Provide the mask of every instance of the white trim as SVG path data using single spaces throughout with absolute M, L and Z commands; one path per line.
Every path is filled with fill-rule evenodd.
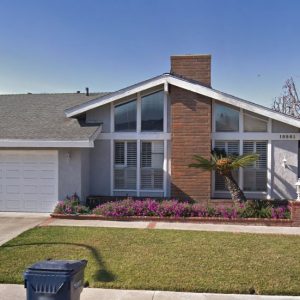
M 163 183 L 164 197 L 167 197 L 167 181 L 168 167 L 168 163 L 167 146 L 167 140 L 164 140 L 164 152 L 163 169 Z
M 91 141 L 95 141 L 98 137 L 102 131 L 102 125 L 100 125 L 90 137 L 89 140 Z
M 239 168 L 238 178 L 239 182 L 238 181 L 239 185 L 242 191 L 244 188 L 244 182 L 243 173 L 244 169 L 243 168 Z M 239 142 L 239 155 L 243 155 L 243 140 L 240 139 Z
M 71 117 L 87 111 L 92 109 L 98 107 L 125 97 L 133 95 L 146 89 L 149 89 L 158 85 L 163 85 L 166 81 L 165 76 L 160 76 L 155 78 L 154 78 L 142 83 L 134 85 L 111 94 L 98 98 L 92 100 L 77 106 L 65 110 L 65 113 L 67 117 Z
M 163 132 L 166 133 L 167 133 L 168 129 L 168 98 L 168 84 L 169 83 L 165 82 L 164 87 L 164 96 L 163 113 Z
M 134 132 L 114 132 L 112 133 L 103 133 L 97 138 L 100 140 L 108 140 L 112 139 L 121 140 L 139 140 L 137 139 L 146 140 L 162 140 L 166 139 L 167 140 L 171 140 L 171 134 L 169 133 L 144 132 L 140 133 Z
M 239 139 L 246 140 L 284 140 L 288 141 L 293 140 L 300 140 L 300 133 L 279 133 L 257 132 L 242 132 L 244 133 L 236 132 L 214 132 L 216 133 L 212 133 L 212 139 L 221 140 L 241 140 Z
M 272 195 L 272 141 L 270 140 L 268 140 L 267 149 L 267 199 L 271 199 Z
M 110 132 L 114 132 L 115 131 L 114 126 L 114 105 L 112 101 L 110 104 L 110 119 L 111 117 L 110 122 Z
M 65 114 L 68 118 L 82 113 L 92 109 L 134 94 L 153 87 L 167 83 L 217 100 L 258 114 L 300 128 L 300 120 L 291 117 L 277 112 L 259 105 L 225 93 L 213 89 L 208 87 L 179 78 L 169 74 L 164 74 L 148 80 L 107 95 L 89 101 L 80 105 L 65 110 Z
M 136 113 L 137 111 L 136 120 L 136 129 L 137 133 L 140 133 L 141 131 L 141 94 L 139 93 L 137 93 L 137 102 Z
M 141 141 L 139 138 L 137 141 L 137 158 L 136 169 L 137 167 L 136 174 L 137 181 L 136 184 L 136 190 L 137 196 L 140 196 L 140 189 L 141 169 Z
M 216 100 L 212 99 L 212 133 L 215 133 L 216 131 L 216 126 L 215 122 L 216 124 L 215 111 L 215 101 Z
M 212 171 L 211 174 L 211 186 L 212 186 L 211 191 L 211 195 L 212 199 L 214 197 L 215 189 L 215 171 Z M 216 148 L 215 147 L 215 140 L 212 140 L 212 149 Z
M 300 127 L 300 120 L 296 120 L 296 119 L 271 110 L 264 107 L 244 100 L 221 92 L 201 85 L 197 83 L 193 83 L 173 76 L 169 75 L 166 79 L 169 84 L 175 85 L 181 88 L 186 89 L 191 91 L 220 101 L 258 114 L 267 117 L 283 122 L 296 127 Z
M 114 188 L 114 147 L 115 141 L 112 139 L 110 142 L 110 159 L 111 165 L 110 163 L 111 167 L 110 178 L 111 179 L 110 186 L 110 195 L 113 196 Z
M 239 116 L 239 132 L 242 133 L 244 132 L 244 111 L 241 107 L 240 109 Z
M 0 147 L 25 147 L 23 148 L 31 147 L 36 148 L 34 147 L 41 148 L 93 148 L 94 146 L 94 141 L 92 140 L 40 140 L 8 139 L 0 139 Z

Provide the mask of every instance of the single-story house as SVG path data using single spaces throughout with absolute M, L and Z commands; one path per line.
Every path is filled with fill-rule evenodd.
M 84 200 L 88 195 L 111 196 L 163 197 L 187 198 L 205 202 L 211 198 L 230 198 L 223 179 L 216 175 L 187 167 L 193 161 L 193 155 L 198 154 L 209 157 L 212 148 L 224 149 L 229 153 L 257 153 L 261 156 L 254 166 L 240 170 L 235 175 L 239 184 L 249 198 L 268 199 L 294 199 L 296 195 L 294 186 L 299 174 L 299 160 L 300 120 L 274 111 L 262 106 L 216 90 L 211 87 L 211 55 L 206 55 L 171 56 L 171 71 L 111 93 L 37 94 L 11 95 L 0 95 L 0 211 L 24 211 L 47 212 L 52 210 L 58 200 L 75 192 Z

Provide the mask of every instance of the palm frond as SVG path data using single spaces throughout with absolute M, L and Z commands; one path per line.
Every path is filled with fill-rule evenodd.
M 211 160 L 205 158 L 199 155 L 195 155 L 194 158 L 194 160 L 197 162 L 189 164 L 189 167 L 192 168 L 198 168 L 203 170 L 210 171 L 214 169 L 214 163 L 211 158 Z
M 235 169 L 242 167 L 246 167 L 249 166 L 259 159 L 259 155 L 257 154 L 244 154 L 246 155 L 236 156 L 232 163 L 232 168 Z

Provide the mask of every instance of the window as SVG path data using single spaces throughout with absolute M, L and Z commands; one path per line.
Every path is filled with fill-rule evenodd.
M 114 151 L 114 189 L 131 190 L 136 190 L 136 184 L 137 150 L 137 145 L 136 141 L 120 141 L 115 142 Z
M 137 101 L 136 100 L 132 100 L 132 101 L 120 104 L 115 106 L 114 110 L 115 120 L 115 131 L 119 132 L 122 131 L 126 132 L 136 131 L 136 120 L 137 114 L 136 105 Z
M 267 191 L 267 141 L 243 141 L 243 153 L 246 154 L 256 153 L 259 154 L 259 159 L 250 166 L 246 167 L 243 172 L 244 182 L 244 191 Z
M 245 111 L 244 114 L 244 131 L 247 132 L 267 132 L 268 119 L 262 116 L 255 114 L 251 112 Z
M 239 141 L 215 141 L 215 149 L 222 150 L 224 150 L 227 154 L 234 155 L 239 155 Z M 227 189 L 225 185 L 225 181 L 223 176 L 222 176 L 217 173 L 215 173 L 215 191 L 227 191 Z M 236 169 L 233 173 L 234 180 L 235 179 L 238 183 L 238 177 L 239 171 L 237 170 Z
M 155 93 L 142 97 L 141 104 L 141 130 L 144 131 L 163 131 L 163 116 L 164 104 L 163 106 L 164 98 L 164 91 L 160 91 Z
M 239 110 L 234 109 L 225 105 L 215 104 L 214 110 L 215 118 L 215 123 L 216 131 L 219 132 L 235 132 L 239 131 Z
M 143 141 L 141 144 L 141 190 L 163 190 L 163 172 L 164 150 L 163 141 L 153 141 L 149 142 Z

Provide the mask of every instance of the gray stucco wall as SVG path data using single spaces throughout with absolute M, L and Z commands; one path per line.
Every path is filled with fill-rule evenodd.
M 272 141 L 272 179 L 271 181 L 273 189 L 272 192 L 272 198 L 278 199 L 282 198 L 295 199 L 296 195 L 295 188 L 295 183 L 298 177 L 298 141 Z M 284 158 L 287 160 L 287 167 L 285 168 L 281 165 Z
M 82 183 L 81 194 L 81 199 L 84 200 L 86 199 L 90 192 L 90 149 L 82 149 L 81 152 L 81 179 Z
M 91 123 L 94 122 L 102 122 L 102 132 L 106 133 L 110 132 L 110 104 L 107 104 L 100 107 L 87 111 L 86 116 L 86 121 Z
M 81 149 L 59 149 L 59 153 L 58 157 L 59 163 L 58 177 L 59 181 L 58 186 L 58 191 L 59 199 L 62 200 L 68 195 L 71 195 L 76 192 L 80 197 L 82 196 L 81 181 Z M 70 155 L 69 157 L 68 152 Z
M 110 149 L 110 140 L 97 140 L 93 149 L 90 150 L 90 195 L 101 195 L 106 196 L 110 195 L 110 177 L 111 172 Z

